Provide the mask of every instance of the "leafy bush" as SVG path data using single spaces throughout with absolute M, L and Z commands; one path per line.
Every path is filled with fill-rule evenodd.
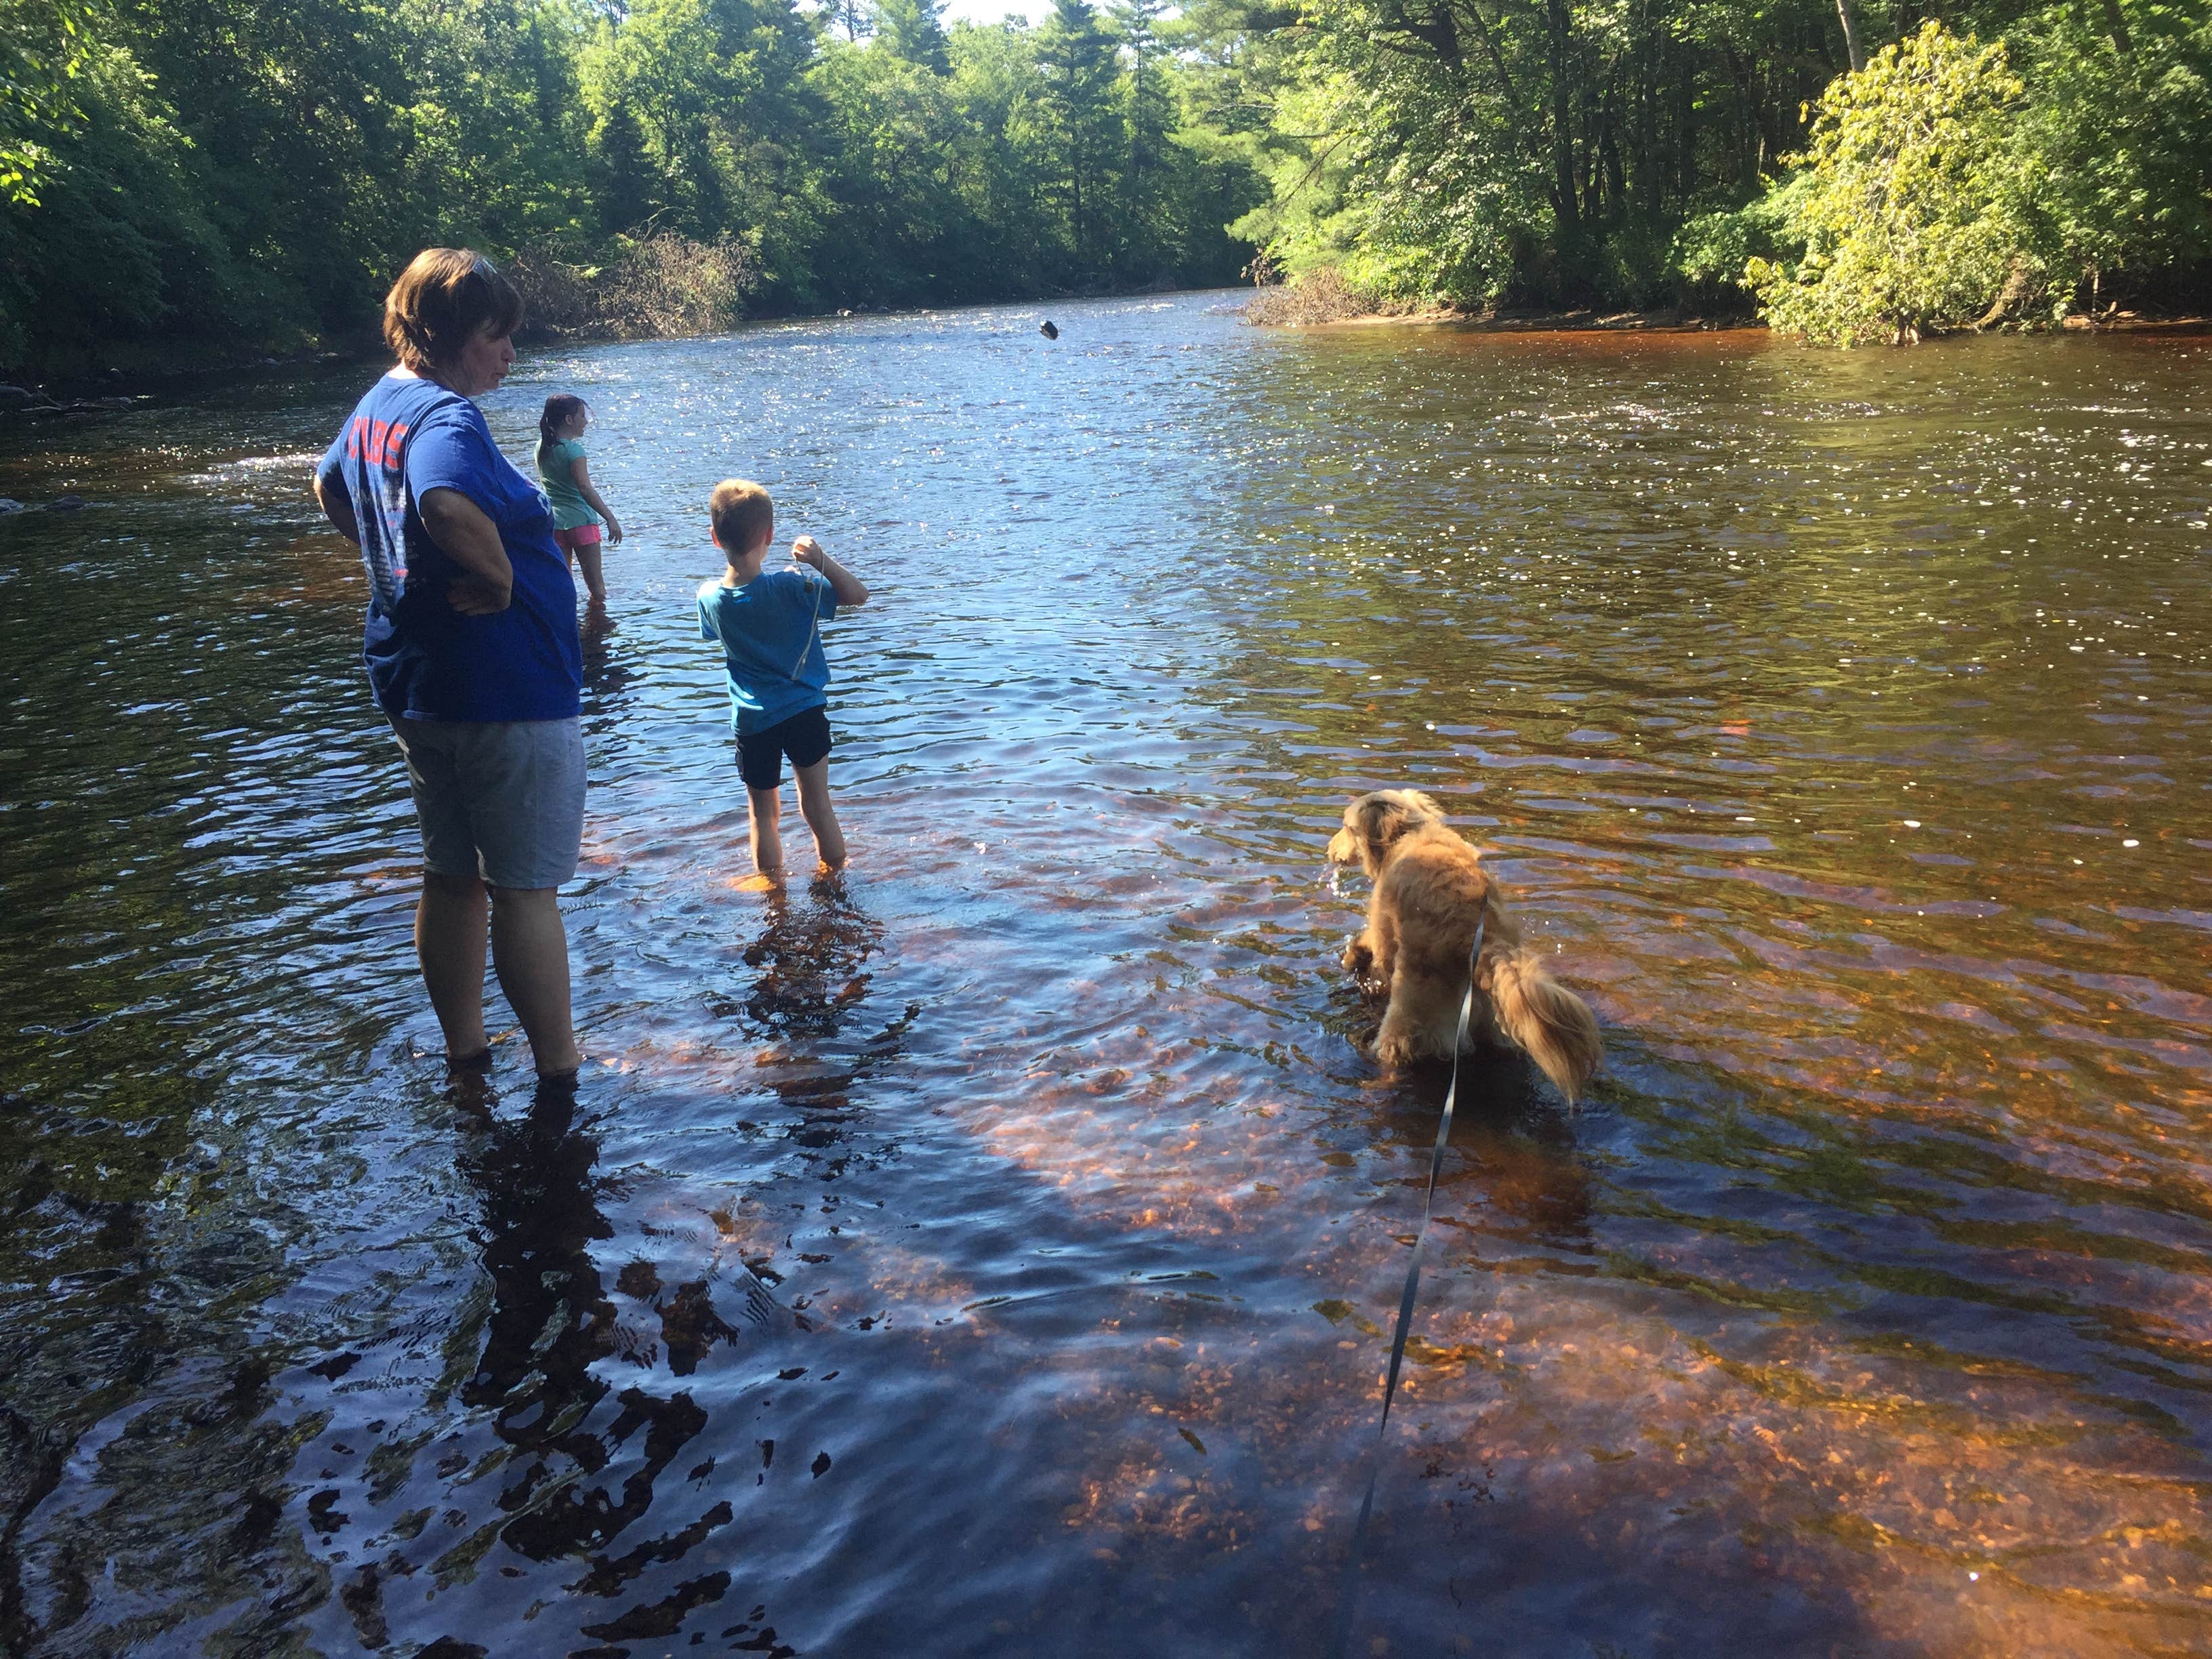
M 2013 38 L 2029 89 L 2027 106 L 2011 134 L 2018 172 L 2036 180 L 2031 215 L 2041 260 L 2068 289 L 2111 276 L 2170 270 L 2212 255 L 2212 8 L 2144 5 L 2105 14 L 2105 28 L 2092 27 L 2084 13 L 2062 8 L 2030 21 Z
M 1753 258 L 1771 261 L 1802 259 L 1803 238 L 1792 228 L 1812 175 L 1797 170 L 1740 209 L 1700 214 L 1687 220 L 1677 232 L 1670 251 L 1670 264 L 1686 300 L 1711 301 L 1732 290 L 1741 295 L 1747 267 Z
M 1990 313 L 1995 302 L 2041 286 L 2044 273 L 2025 200 L 2031 193 L 2025 156 L 2009 137 L 2027 89 L 2010 69 L 2003 44 L 1981 45 L 1928 21 L 1917 34 L 1878 52 L 1863 70 L 1837 78 L 1819 103 L 1799 196 L 1787 205 L 1786 233 L 1803 238 L 1804 255 L 1794 266 L 1753 256 L 1744 274 L 1771 326 L 1821 343 L 1911 342 L 1927 333 L 1963 327 Z

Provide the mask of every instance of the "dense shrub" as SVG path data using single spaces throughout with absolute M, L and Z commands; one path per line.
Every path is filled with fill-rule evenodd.
M 1963 326 L 1984 316 L 2008 285 L 2043 282 L 2023 207 L 2024 184 L 2005 131 L 2020 107 L 2026 88 L 2008 66 L 2004 46 L 1958 38 L 1931 21 L 1911 39 L 1878 52 L 1862 71 L 1838 77 L 1821 100 L 1803 165 L 1805 181 L 1790 203 L 1786 229 L 1804 248 L 1795 263 L 1753 257 L 1744 273 L 1771 326 L 1826 343 L 1917 340 L 1924 333 Z

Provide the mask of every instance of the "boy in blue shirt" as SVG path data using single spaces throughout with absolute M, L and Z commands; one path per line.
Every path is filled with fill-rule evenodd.
M 832 872 L 845 866 L 847 850 L 827 788 L 827 761 L 833 740 L 826 715 L 827 666 L 817 626 L 840 606 L 866 604 L 869 590 L 808 536 L 793 544 L 793 566 L 766 573 L 763 567 L 774 532 L 773 504 L 764 487 L 733 478 L 716 486 L 708 503 L 713 538 L 726 561 L 726 573 L 697 592 L 701 635 L 723 647 L 741 777 L 747 790 L 752 856 L 757 872 L 775 883 L 784 876 L 779 821 L 782 759 L 791 757 L 802 814 L 813 834 L 821 865 Z

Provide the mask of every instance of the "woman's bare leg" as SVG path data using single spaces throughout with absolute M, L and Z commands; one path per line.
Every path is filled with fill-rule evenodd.
M 452 1061 L 472 1061 L 488 1048 L 483 1015 L 488 903 L 485 886 L 474 876 L 457 877 L 426 872 L 416 918 L 416 942 L 420 968 Z
M 489 927 L 494 968 L 501 988 L 530 1040 L 538 1074 L 549 1076 L 575 1072 L 580 1062 L 572 1024 L 570 972 L 564 926 L 557 906 L 557 889 L 494 889 Z

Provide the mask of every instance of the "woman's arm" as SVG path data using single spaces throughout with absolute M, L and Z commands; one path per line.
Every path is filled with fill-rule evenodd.
M 340 487 L 327 484 L 319 473 L 313 479 L 313 491 L 319 506 L 332 526 L 338 532 L 358 545 L 362 535 L 349 495 Z
M 454 610 L 466 616 L 487 616 L 505 610 L 512 599 L 513 569 L 494 522 L 473 501 L 456 489 L 440 487 L 423 493 L 416 505 L 425 529 L 436 546 L 462 567 L 465 574 L 452 584 L 447 599 Z
M 619 520 L 596 489 L 589 477 L 587 458 L 579 455 L 572 459 L 570 465 L 571 478 L 583 498 L 606 522 L 610 543 L 619 544 L 623 538 L 623 532 Z

